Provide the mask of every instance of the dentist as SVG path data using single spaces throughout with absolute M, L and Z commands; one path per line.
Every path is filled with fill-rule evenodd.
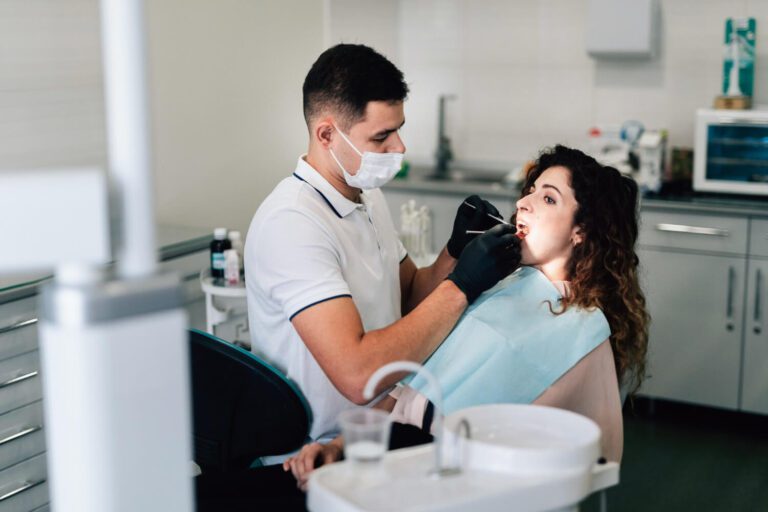
M 253 351 L 269 359 L 299 385 L 312 407 L 314 420 L 310 435 L 314 441 L 328 441 L 337 435 L 336 422 L 339 412 L 365 403 L 362 392 L 368 377 L 382 365 L 397 360 L 424 361 L 441 344 L 470 302 L 518 267 L 521 249 L 512 227 L 497 224 L 486 215 L 500 215 L 493 206 L 474 195 L 458 209 L 451 238 L 432 265 L 418 270 L 398 239 L 381 188 L 400 170 L 405 147 L 398 132 L 405 122 L 403 106 L 408 90 L 401 72 L 391 62 L 367 46 L 340 44 L 325 51 L 312 66 L 303 84 L 304 115 L 309 132 L 309 152 L 299 158 L 294 173 L 279 183 L 258 209 L 247 232 L 245 262 L 248 308 Z M 489 230 L 481 236 L 466 235 L 467 230 Z M 399 376 L 393 374 L 382 386 L 394 385 Z

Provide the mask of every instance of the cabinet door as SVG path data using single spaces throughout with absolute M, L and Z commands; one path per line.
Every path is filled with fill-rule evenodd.
M 749 268 L 747 278 L 747 299 L 745 315 L 745 333 L 744 360 L 742 390 L 742 409 L 746 411 L 768 414 L 768 260 L 754 260 L 749 261 Z
M 386 189 L 383 190 L 394 225 L 399 233 L 401 228 L 401 207 L 413 198 L 417 208 L 424 205 L 428 206 L 431 212 L 432 234 L 429 250 L 434 253 L 439 253 L 446 244 L 451 234 L 457 210 L 465 197 L 470 194 L 460 195 L 432 194 L 419 191 L 407 191 Z M 506 220 L 514 211 L 514 201 L 510 199 L 502 199 L 495 197 L 486 197 L 499 211 Z
M 417 208 L 425 205 L 430 209 L 432 231 L 427 248 L 428 252 L 435 253 L 440 252 L 447 242 L 450 236 L 456 212 L 462 199 L 457 196 L 450 196 L 426 194 L 421 192 L 409 192 L 385 190 L 384 193 L 395 228 L 401 232 L 401 206 L 414 199 Z
M 733 409 L 738 407 L 739 380 L 741 356 L 741 338 L 743 330 L 743 302 L 746 260 L 742 258 L 679 253 L 645 249 L 638 252 L 642 268 L 642 282 L 651 316 L 647 377 L 641 389 L 643 394 L 655 397 Z

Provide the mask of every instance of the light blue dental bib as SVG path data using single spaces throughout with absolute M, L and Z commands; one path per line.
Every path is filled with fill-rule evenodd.
M 522 267 L 485 293 L 467 309 L 452 332 L 424 365 L 438 380 L 444 395 L 444 414 L 467 407 L 495 403 L 531 403 L 580 360 L 610 336 L 610 329 L 606 318 L 599 309 L 590 311 L 574 307 L 559 315 L 552 314 L 546 301 L 550 302 L 555 312 L 560 310 L 558 290 L 541 272 L 531 267 Z M 434 392 L 423 377 L 415 376 L 409 385 L 433 400 Z

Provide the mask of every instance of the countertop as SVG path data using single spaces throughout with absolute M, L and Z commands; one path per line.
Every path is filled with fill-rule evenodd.
M 207 229 L 159 225 L 157 229 L 157 242 L 159 249 L 159 261 L 166 261 L 187 254 L 207 249 L 212 237 L 212 230 Z M 51 274 L 41 273 L 29 274 L 6 276 L 0 276 L 0 303 L 34 294 L 38 285 L 51 278 Z
M 504 185 L 496 183 L 471 183 L 456 181 L 434 181 L 416 177 L 409 177 L 405 179 L 394 179 L 383 187 L 384 193 L 388 190 L 399 191 L 409 191 L 436 194 L 465 196 L 475 194 L 479 195 L 485 198 L 493 198 L 514 199 L 518 197 L 520 190 L 518 186 L 514 185 Z
M 641 209 L 654 210 L 672 210 L 693 212 L 706 214 L 747 215 L 768 218 L 768 197 L 749 197 L 724 194 L 698 194 L 685 196 L 649 196 L 641 198 Z M 441 180 L 428 180 L 424 171 L 418 170 L 414 173 L 409 173 L 408 177 L 393 180 L 383 187 L 384 192 L 390 191 L 426 193 L 442 195 L 461 196 L 476 194 L 489 200 L 498 199 L 515 201 L 519 197 L 520 191 L 519 182 L 497 183 L 483 183 Z M 499 173 L 500 178 L 504 175 Z
M 445 195 L 456 195 L 463 196 L 475 194 L 488 198 L 494 198 L 509 199 L 519 197 L 519 182 L 510 182 L 504 181 L 506 174 L 501 171 L 471 171 L 467 170 L 459 172 L 469 177 L 479 175 L 487 178 L 496 179 L 494 183 L 489 182 L 485 183 L 473 181 L 456 181 L 448 179 L 435 180 L 429 178 L 434 170 L 425 167 L 415 166 L 409 172 L 406 178 L 395 178 L 383 187 L 384 191 L 390 190 L 411 191 Z
M 708 214 L 745 215 L 768 218 L 768 198 L 734 196 L 726 195 L 709 195 L 677 196 L 662 197 L 652 196 L 641 198 L 641 209 L 658 210 L 676 210 Z

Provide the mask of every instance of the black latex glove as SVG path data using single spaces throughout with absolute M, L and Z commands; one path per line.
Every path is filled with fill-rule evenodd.
M 520 241 L 515 234 L 515 227 L 508 225 L 497 225 L 483 234 L 478 236 L 465 247 L 452 273 L 446 278 L 453 281 L 466 296 L 470 304 L 482 293 L 510 274 L 519 267 L 521 258 Z
M 466 198 L 459 207 L 455 218 L 452 233 L 447 245 L 447 250 L 452 257 L 458 259 L 467 244 L 478 236 L 474 234 L 467 234 L 466 230 L 484 231 L 498 224 L 498 222 L 487 215 L 490 214 L 500 218 L 501 216 L 497 209 L 489 202 L 476 195 L 473 195 Z M 473 205 L 475 208 L 468 206 L 465 202 Z

